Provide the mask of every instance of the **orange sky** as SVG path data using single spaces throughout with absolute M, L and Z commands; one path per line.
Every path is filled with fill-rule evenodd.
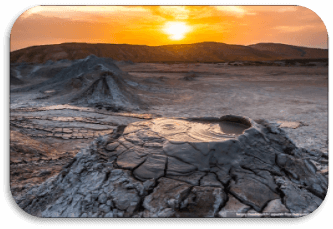
M 294 45 L 321 48 L 327 48 L 327 32 L 324 24 L 317 14 L 306 8 L 299 6 L 37 6 L 23 13 L 14 23 L 11 33 L 11 51 L 35 45 L 56 44 L 67 42 L 105 43 L 121 43 L 147 45 L 152 46 L 170 44 L 184 44 L 209 41 L 246 45 L 264 42 L 284 43 Z M 175 29 L 179 34 L 169 34 Z

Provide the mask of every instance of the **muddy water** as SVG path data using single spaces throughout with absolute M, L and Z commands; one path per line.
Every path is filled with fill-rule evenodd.
M 162 119 L 155 121 L 151 129 L 156 132 L 160 135 L 167 138 L 167 139 L 172 138 L 172 140 L 180 140 L 192 142 L 191 141 L 197 142 L 198 141 L 203 142 L 220 141 L 224 141 L 229 139 L 234 138 L 244 133 L 244 131 L 250 127 L 250 126 L 242 124 L 235 122 L 226 121 L 206 122 L 199 121 L 199 122 L 179 120 L 167 119 Z M 173 138 L 177 135 L 176 139 Z
M 220 121 L 222 122 L 204 123 L 194 123 L 191 125 L 191 129 L 189 131 L 189 136 L 196 139 L 209 142 L 210 141 L 221 141 L 236 137 L 242 134 L 243 134 L 244 131 L 250 127 L 243 124 L 241 124 L 234 122 L 224 121 Z
M 232 122 L 224 121 L 219 123 L 220 130 L 222 133 L 229 134 L 239 135 L 243 134 L 245 130 L 249 128 L 250 127 L 243 124 Z

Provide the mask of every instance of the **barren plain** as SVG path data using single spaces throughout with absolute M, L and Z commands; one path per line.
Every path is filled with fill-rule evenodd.
M 127 61 L 114 61 L 110 59 L 89 56 L 84 59 L 74 60 L 49 61 L 45 63 L 12 63 L 11 68 L 10 122 L 11 134 L 11 190 L 16 201 L 24 205 L 28 212 L 40 215 L 43 210 L 47 217 L 53 217 L 52 213 L 45 213 L 45 209 L 39 209 L 34 201 L 26 201 L 33 187 L 61 174 L 73 164 L 73 159 L 80 150 L 89 146 L 92 141 L 100 136 L 109 135 L 118 138 L 131 123 L 159 118 L 218 118 L 229 114 L 247 117 L 253 120 L 264 120 L 284 130 L 295 146 L 319 153 L 326 159 L 312 162 L 320 173 L 327 177 L 328 171 L 327 157 L 328 153 L 328 66 L 322 61 L 305 64 L 296 62 L 292 66 L 285 61 L 251 63 L 245 62 L 208 63 L 135 63 Z M 116 213 L 97 213 L 89 217 L 106 216 L 123 216 L 118 207 Z M 143 216 L 139 206 L 132 211 L 124 210 L 126 216 L 131 216 L 138 211 L 139 217 Z M 262 211 L 267 202 L 259 207 L 249 204 L 257 211 Z M 114 163 L 104 151 L 100 155 L 105 155 L 105 160 Z M 225 201 L 234 197 L 229 193 Z M 170 216 L 164 212 L 161 217 Z M 152 217 L 151 212 L 145 217 Z M 223 207 L 222 201 L 218 210 Z M 212 216 L 218 216 L 216 211 Z M 81 213 L 74 217 L 85 215 Z M 247 211 L 252 208 L 246 207 Z
M 297 122 L 296 126 L 285 129 L 298 146 L 321 150 L 327 153 L 328 129 L 328 67 L 320 63 L 316 67 L 293 66 L 232 66 L 225 64 L 145 64 L 124 65 L 121 69 L 136 77 L 135 82 L 147 88 L 150 93 L 141 95 L 151 103 L 150 109 L 147 113 L 156 114 L 166 117 L 203 117 L 207 116 L 218 117 L 222 114 L 233 114 L 250 117 L 254 119 L 266 119 L 276 123 L 287 122 Z M 194 79 L 184 79 L 189 73 L 195 74 Z

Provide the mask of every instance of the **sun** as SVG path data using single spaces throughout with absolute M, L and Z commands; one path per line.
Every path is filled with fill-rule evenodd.
M 169 35 L 169 38 L 173 40 L 180 40 L 184 38 L 185 34 L 189 32 L 191 30 L 190 26 L 189 26 L 184 22 L 167 22 L 164 27 L 164 32 Z

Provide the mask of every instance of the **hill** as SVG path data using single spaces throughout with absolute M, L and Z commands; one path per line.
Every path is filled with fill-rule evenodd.
M 76 43 L 67 43 L 52 45 L 34 46 L 11 52 L 10 57 L 11 63 L 18 63 L 22 62 L 33 63 L 44 63 L 50 60 L 55 61 L 63 59 L 74 60 L 79 59 L 83 59 L 90 55 L 95 55 L 99 57 L 110 58 L 119 61 L 148 62 L 217 62 L 240 61 L 263 61 L 289 59 L 309 59 L 328 58 L 328 49 L 318 49 L 287 45 L 283 44 L 267 43 L 261 43 L 249 46 L 237 45 L 232 45 L 223 43 L 211 42 L 202 42 L 204 43 L 172 45 L 156 46 L 137 45 L 121 44 L 98 44 Z
M 278 56 L 284 56 L 285 59 L 316 59 L 327 58 L 328 52 L 327 50 L 323 49 L 311 48 L 295 46 L 283 44 L 271 43 L 258 43 L 260 44 L 251 45 L 248 47 L 254 48 L 258 50 L 263 51 L 274 53 Z

